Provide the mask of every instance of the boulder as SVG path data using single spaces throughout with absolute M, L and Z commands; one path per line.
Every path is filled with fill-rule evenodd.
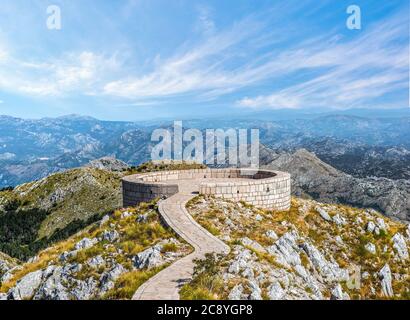
M 128 211 L 126 211 L 121 214 L 121 219 L 124 219 L 129 217 L 132 216 L 132 213 Z
M 96 269 L 100 267 L 105 265 L 105 261 L 101 255 L 99 255 L 91 258 L 87 261 L 87 265 L 91 267 Z
M 237 284 L 231 291 L 228 296 L 228 299 L 231 300 L 241 300 L 243 295 L 243 291 L 244 289 L 242 285 L 243 284 Z
M 339 214 L 336 214 L 332 219 L 336 225 L 341 226 L 345 225 L 347 223 L 345 218 Z
M 100 222 L 99 225 L 102 226 L 108 222 L 110 218 L 109 215 L 104 215 L 104 216 Z
M 316 210 L 323 219 L 329 222 L 333 221 L 332 220 L 327 211 L 324 209 L 318 206 L 317 205 Z
M 275 281 L 268 287 L 268 296 L 270 300 L 282 300 L 285 296 L 285 292 L 279 282 Z
M 137 215 L 136 222 L 141 223 L 146 223 L 148 219 L 148 213 L 143 214 L 138 216 Z
M 385 223 L 384 219 L 383 219 L 379 217 L 375 219 L 377 220 L 376 221 L 377 227 L 381 230 L 387 231 L 387 227 Z
M 331 300 L 350 300 L 350 298 L 348 294 L 344 292 L 339 282 L 331 291 Z
M 245 237 L 240 240 L 243 245 L 249 247 L 254 250 L 261 252 L 267 252 L 265 248 L 257 242 L 248 238 L 249 237 Z
M 105 292 L 113 288 L 115 282 L 122 274 L 127 272 L 127 268 L 126 270 L 121 264 L 116 264 L 112 269 L 108 271 L 103 273 L 100 278 L 100 284 L 102 293 L 103 292 Z
M 111 242 L 113 242 L 119 238 L 120 237 L 119 233 L 115 230 L 109 230 L 111 231 L 105 230 L 102 237 L 103 237 L 103 240 Z
M 93 278 L 89 278 L 85 281 L 77 280 L 76 283 L 75 287 L 72 291 L 71 293 L 73 297 L 73 299 L 78 300 L 88 300 L 90 299 L 96 294 L 97 290 L 98 282 Z
M 393 237 L 392 239 L 393 243 L 393 247 L 396 251 L 400 259 L 404 260 L 409 258 L 408 250 L 407 247 L 405 239 L 402 234 L 398 233 L 396 233 Z
M 267 237 L 275 241 L 279 238 L 278 237 L 276 233 L 274 233 L 276 232 L 272 230 L 268 230 L 265 234 Z
M 372 254 L 376 254 L 376 246 L 372 243 L 367 243 L 365 246 L 366 251 L 367 251 Z
M 379 271 L 378 275 L 381 282 L 381 286 L 383 295 L 387 297 L 391 297 L 394 295 L 392 287 L 392 276 L 390 268 L 388 264 L 387 264 Z
M 164 260 L 161 255 L 162 245 L 156 244 L 158 245 L 156 245 L 145 250 L 139 253 L 134 257 L 133 261 L 134 263 L 134 267 L 138 269 L 142 269 L 146 268 L 149 269 L 160 266 L 165 263 Z
M 281 237 L 271 246 L 267 248 L 267 251 L 276 258 L 276 261 L 286 267 L 296 266 L 301 264 L 301 261 L 299 253 L 300 250 L 298 246 L 297 241 L 299 237 L 298 233 L 295 231 L 291 231 L 286 233 Z
M 315 268 L 327 282 L 332 282 L 347 281 L 349 277 L 348 271 L 339 267 L 339 265 L 335 262 L 331 262 L 327 261 L 320 251 L 310 243 L 305 242 L 301 246 L 308 256 L 310 260 Z
M 242 270 L 249 266 L 249 260 L 251 259 L 252 255 L 251 251 L 242 247 L 237 248 L 235 252 L 236 256 L 234 260 L 230 265 L 228 269 L 229 274 L 230 273 L 237 274 Z
M 70 300 L 70 296 L 67 288 L 63 283 L 68 282 L 69 275 L 67 274 L 69 267 L 65 269 L 60 266 L 49 266 L 44 272 L 43 276 L 48 278 L 44 281 L 41 285 L 33 299 L 36 300 Z
M 249 290 L 250 288 L 251 293 L 249 297 L 250 300 L 263 300 L 262 296 L 261 295 L 262 292 L 256 280 L 248 280 Z
M 26 275 L 20 279 L 14 287 L 9 290 L 8 295 L 8 299 L 13 300 L 21 300 L 28 299 L 32 298 L 35 292 L 40 285 L 42 281 L 43 277 L 43 271 L 37 270 Z
M 94 238 L 95 239 L 84 238 L 83 239 L 76 243 L 75 248 L 76 250 L 87 249 L 91 247 L 96 243 L 98 242 L 98 240 Z

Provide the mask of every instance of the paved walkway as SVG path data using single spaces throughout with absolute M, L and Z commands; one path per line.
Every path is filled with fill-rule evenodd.
M 184 180 L 174 181 L 178 183 L 180 192 L 159 203 L 159 210 L 160 214 L 169 227 L 171 228 L 194 248 L 194 252 L 187 256 L 178 260 L 140 286 L 133 296 L 133 300 L 179 300 L 179 289 L 192 278 L 194 264 L 193 260 L 204 258 L 206 253 L 229 253 L 229 247 L 223 242 L 215 237 L 202 227 L 190 216 L 185 207 L 186 203 L 196 195 L 200 181 Z

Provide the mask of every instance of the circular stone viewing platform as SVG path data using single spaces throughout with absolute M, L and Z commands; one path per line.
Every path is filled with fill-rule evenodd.
M 157 198 L 170 197 L 178 193 L 189 194 L 197 194 L 211 195 L 234 201 L 243 201 L 262 208 L 277 210 L 286 210 L 290 209 L 291 187 L 290 174 L 278 171 L 244 169 L 229 168 L 225 169 L 196 169 L 152 172 L 127 176 L 122 179 L 123 206 L 126 207 L 135 205 L 141 202 L 147 202 Z

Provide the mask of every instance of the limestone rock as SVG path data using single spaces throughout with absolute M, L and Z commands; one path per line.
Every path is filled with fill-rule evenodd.
M 111 242 L 113 242 L 119 238 L 120 237 L 119 233 L 115 230 L 111 230 L 109 231 L 105 230 L 103 234 L 103 240 Z
M 376 223 L 379 229 L 382 230 L 387 231 L 387 227 L 385 223 L 384 219 L 383 219 L 379 217 L 377 218 L 376 219 Z
M 392 277 L 390 268 L 388 264 L 386 264 L 379 272 L 378 274 L 381 281 L 382 292 L 384 296 L 388 297 L 392 297 L 394 293 L 393 294 L 392 283 Z
M 77 279 L 75 288 L 73 289 L 71 293 L 73 297 L 73 299 L 80 300 L 88 300 L 94 296 L 96 294 L 97 290 L 97 285 L 98 285 L 97 281 L 93 278 L 89 278 L 85 281 L 81 281 Z
M 36 300 L 70 300 L 70 296 L 67 288 L 63 284 L 67 279 L 67 273 L 69 268 L 65 269 L 60 266 L 54 267 L 56 266 L 52 266 L 47 268 L 44 272 L 45 277 L 48 273 L 48 278 L 44 281 L 39 289 L 33 299 Z
M 120 264 L 116 264 L 111 270 L 106 272 L 102 274 L 100 278 L 100 283 L 101 289 L 104 293 L 105 292 L 113 288 L 114 287 L 114 283 L 122 274 L 127 272 L 127 270 Z
M 249 287 L 251 291 L 251 293 L 249 297 L 250 300 L 263 300 L 261 294 L 262 292 L 258 284 L 255 280 L 249 280 L 248 283 Z
M 286 294 L 279 282 L 275 281 L 268 287 L 268 296 L 270 300 L 282 300 Z
M 266 252 L 266 249 L 261 245 L 257 242 L 248 238 L 249 237 L 245 237 L 241 239 L 241 243 L 245 246 L 247 246 L 257 251 L 262 252 Z
M 269 238 L 275 241 L 279 238 L 278 237 L 276 233 L 274 233 L 276 232 L 272 230 L 268 230 L 265 235 Z
M 228 269 L 228 273 L 238 274 L 241 270 L 245 269 L 248 265 L 249 260 L 251 259 L 252 255 L 251 251 L 242 247 L 241 248 L 243 249 L 241 249 L 237 247 L 235 252 L 234 252 L 236 255 L 235 259 L 230 265 Z
M 346 219 L 339 214 L 335 214 L 337 215 L 333 216 L 332 220 L 334 221 L 336 225 L 341 226 L 346 225 Z
M 37 270 L 26 275 L 18 281 L 16 285 L 8 291 L 8 299 L 13 300 L 17 300 L 30 299 L 34 294 L 36 290 L 40 285 L 43 277 L 43 273 L 41 270 Z
M 160 245 L 156 245 L 154 246 L 149 248 L 137 254 L 134 258 L 134 266 L 138 269 L 142 269 L 146 268 L 149 269 L 160 266 L 164 263 L 164 261 L 161 255 L 162 246 Z
M 392 239 L 393 243 L 393 247 L 396 251 L 400 259 L 408 259 L 409 257 L 408 251 L 405 239 L 402 234 L 398 233 L 396 233 L 393 237 Z
M 367 243 L 365 246 L 365 248 L 368 252 L 372 254 L 376 254 L 376 246 L 372 243 Z
M 132 213 L 128 211 L 126 211 L 121 214 L 121 219 L 124 219 L 129 217 L 132 216 Z
M 243 295 L 243 291 L 244 289 L 242 285 L 243 284 L 237 284 L 231 291 L 229 294 L 228 299 L 231 300 L 241 300 Z
M 366 231 L 370 233 L 373 233 L 375 231 L 376 227 L 375 223 L 373 221 L 369 221 L 367 225 Z
M 299 248 L 297 244 L 297 239 L 300 237 L 296 231 L 292 231 L 286 233 L 281 237 L 271 246 L 267 248 L 268 252 L 272 255 L 276 257 L 276 261 L 281 264 L 287 267 L 293 266 L 301 264 L 299 253 Z
M 100 226 L 102 226 L 109 221 L 110 218 L 109 215 L 104 215 L 104 216 L 100 222 L 100 224 L 99 222 Z
M 97 239 L 94 239 L 84 238 L 77 243 L 76 242 L 75 248 L 76 250 L 87 249 L 93 246 L 97 241 Z
M 320 215 L 323 219 L 329 222 L 333 221 L 332 220 L 327 211 L 319 206 L 318 207 L 317 205 L 316 210 Z
M 98 268 L 105 265 L 105 260 L 101 257 L 103 256 L 99 255 L 91 258 L 87 261 L 87 265 L 91 267 L 92 268 Z
M 326 280 L 331 282 L 335 282 L 344 281 L 348 279 L 349 275 L 347 270 L 340 268 L 336 262 L 331 262 L 327 261 L 320 251 L 310 243 L 305 242 L 301 246 L 306 253 L 316 269 L 322 276 Z
M 332 290 L 331 293 L 331 300 L 350 300 L 350 298 L 348 294 L 344 292 L 339 282 Z
M 143 223 L 147 222 L 148 218 L 148 214 L 146 212 L 145 214 L 139 215 L 136 219 L 137 222 L 139 223 Z

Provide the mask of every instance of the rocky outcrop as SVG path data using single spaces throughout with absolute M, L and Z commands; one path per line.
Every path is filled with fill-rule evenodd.
M 387 263 L 379 272 L 378 275 L 380 279 L 381 283 L 382 292 L 384 296 L 388 297 L 392 297 L 394 293 L 392 287 L 392 276 L 390 267 Z
M 406 241 L 402 234 L 398 233 L 396 233 L 393 237 L 392 239 L 393 243 L 393 247 L 397 253 L 398 257 L 401 259 L 408 259 L 409 257 Z
M 164 261 L 161 254 L 162 245 L 156 245 L 152 247 L 145 250 L 138 254 L 134 257 L 134 266 L 138 269 L 143 269 L 145 268 L 150 269 L 161 265 L 165 262 Z
M 129 166 L 124 162 L 115 158 L 111 157 L 103 157 L 98 159 L 90 161 L 89 165 L 88 166 L 93 168 L 102 169 L 100 170 L 115 171 L 120 172 L 129 169 Z
M 312 200 L 293 199 L 292 207 L 289 213 L 262 210 L 221 199 L 200 197 L 189 207 L 193 217 L 205 225 L 212 225 L 212 230 L 220 233 L 219 238 L 231 244 L 232 251 L 228 257 L 220 258 L 217 276 L 224 280 L 224 287 L 229 288 L 226 292 L 226 296 L 218 292 L 221 298 L 238 299 L 251 299 L 268 298 L 273 300 L 312 299 L 316 300 L 323 299 L 346 300 L 358 295 L 359 289 L 356 285 L 360 284 L 360 293 L 362 299 L 375 299 L 385 297 L 407 297 L 408 262 L 405 253 L 410 243 L 401 234 L 391 235 L 392 230 L 405 230 L 403 224 L 382 216 L 374 210 L 353 208 L 340 205 L 323 204 Z M 387 263 L 394 256 L 394 273 Z M 255 215 L 260 215 L 263 219 L 255 225 Z M 395 287 L 400 288 L 400 292 L 392 293 Z

